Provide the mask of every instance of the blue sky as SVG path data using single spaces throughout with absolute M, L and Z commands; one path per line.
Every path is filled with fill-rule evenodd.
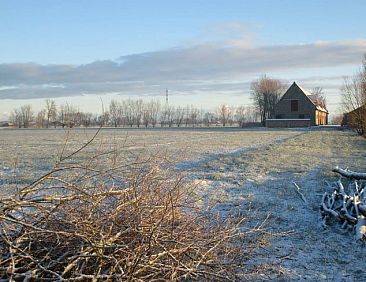
M 10 112 L 12 108 L 20 103 L 30 103 L 38 110 L 47 96 L 54 98 L 60 103 L 70 100 L 81 105 L 88 111 L 98 111 L 97 102 L 101 96 L 106 103 L 113 98 L 122 99 L 126 97 L 154 97 L 164 93 L 166 87 L 171 88 L 174 103 L 195 103 L 206 108 L 214 107 L 223 102 L 234 105 L 241 104 L 250 104 L 250 81 L 265 74 L 290 82 L 296 80 L 305 87 L 321 86 L 325 89 L 333 112 L 339 102 L 339 88 L 343 76 L 352 74 L 357 71 L 366 48 L 365 30 L 366 22 L 366 1 L 328 1 L 314 0 L 272 1 L 268 0 L 244 1 L 197 1 L 192 0 L 180 1 L 32 1 L 0 0 L 0 118 Z

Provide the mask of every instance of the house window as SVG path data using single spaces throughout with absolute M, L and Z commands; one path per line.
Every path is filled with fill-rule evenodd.
M 305 117 L 305 115 L 303 114 L 299 114 L 299 119 L 304 119 Z
M 282 115 L 278 114 L 274 117 L 277 119 L 281 119 L 282 117 Z
M 298 110 L 298 102 L 300 101 L 296 100 L 291 100 L 291 112 L 297 112 Z

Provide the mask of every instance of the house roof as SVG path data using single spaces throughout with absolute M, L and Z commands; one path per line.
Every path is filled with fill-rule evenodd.
M 295 83 L 297 82 L 293 82 L 293 84 L 297 86 L 306 96 L 314 96 L 307 90 L 306 90 L 297 84 Z
M 294 82 L 292 86 L 297 86 L 303 93 L 303 94 L 307 96 L 307 97 L 312 103 L 316 108 L 317 110 L 322 111 L 328 113 L 328 110 L 324 107 L 322 106 L 320 102 L 317 98 L 316 95 L 314 95 L 310 92 L 304 89 Z

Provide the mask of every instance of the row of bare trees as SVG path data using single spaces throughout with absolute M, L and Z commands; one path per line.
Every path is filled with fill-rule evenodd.
M 45 107 L 37 113 L 33 111 L 32 106 L 28 104 L 24 105 L 19 108 L 13 110 L 10 115 L 10 122 L 16 126 L 20 128 L 22 127 L 26 128 L 31 127 L 48 128 L 52 126 L 55 127 L 59 126 L 64 127 L 72 127 L 76 125 L 79 126 L 81 125 L 87 127 L 99 123 L 102 117 L 95 115 L 91 113 L 84 113 L 80 111 L 75 107 L 71 105 L 65 104 L 61 105 L 57 108 L 55 101 L 48 99 L 45 102 Z
M 163 127 L 188 127 L 221 125 L 226 126 L 238 125 L 242 127 L 249 123 L 255 123 L 258 119 L 258 115 L 254 107 L 248 106 L 230 107 L 224 104 L 220 105 L 215 111 L 206 111 L 198 108 L 193 105 L 181 106 L 176 107 L 171 105 L 166 104 L 162 105 L 158 100 L 152 100 L 147 102 L 140 99 L 129 99 L 120 101 L 112 100 L 109 105 L 108 110 L 101 115 L 90 113 L 85 113 L 81 111 L 76 107 L 68 104 L 56 105 L 55 101 L 47 98 L 43 109 L 35 113 L 32 109 L 31 105 L 25 105 L 13 110 L 10 117 L 10 121 L 16 126 L 20 128 L 36 127 L 40 128 L 59 127 L 68 127 L 81 126 L 85 127 L 102 125 L 114 127 L 154 127 L 158 126 Z
M 356 132 L 360 135 L 366 135 L 366 53 L 363 59 L 362 68 L 359 72 L 352 76 L 353 77 L 346 78 L 341 89 L 342 93 L 343 106 L 346 113 L 343 120 L 343 124 L 349 125 L 350 127 L 354 128 Z
M 12 122 L 20 128 L 21 127 L 27 128 L 33 120 L 33 111 L 31 105 L 23 105 L 18 109 L 14 109 L 10 117 L 11 122 Z
M 184 107 L 180 106 L 176 107 L 168 104 L 163 105 L 157 100 L 152 100 L 146 103 L 141 99 L 128 99 L 120 102 L 115 100 L 110 101 L 107 124 L 114 127 L 125 126 L 134 127 L 156 127 L 158 124 L 160 127 L 203 126 L 221 125 L 223 126 L 237 124 L 242 127 L 247 123 L 257 122 L 258 116 L 254 108 L 249 106 L 230 107 L 225 104 L 220 105 L 216 110 L 211 112 L 200 109 L 191 104 Z
M 147 102 L 141 99 L 129 99 L 120 101 L 114 100 L 110 102 L 108 110 L 102 115 L 82 112 L 72 105 L 66 104 L 57 107 L 55 101 L 47 99 L 45 103 L 45 107 L 35 115 L 29 105 L 22 106 L 20 109 L 15 109 L 11 115 L 11 122 L 20 127 L 29 127 L 32 122 L 38 127 L 60 126 L 65 127 L 82 126 L 86 127 L 102 124 L 114 127 L 126 126 L 124 127 L 155 127 L 159 124 L 161 127 L 186 126 L 196 126 L 201 125 L 208 126 L 221 124 L 223 126 L 237 124 L 242 127 L 249 123 L 253 123 L 259 121 L 264 125 L 266 119 L 275 118 L 275 107 L 287 87 L 281 80 L 264 76 L 251 83 L 251 97 L 253 102 L 253 106 L 241 106 L 234 108 L 224 104 L 220 105 L 216 110 L 211 112 L 199 109 L 193 105 L 181 106 L 176 107 L 166 104 L 162 105 L 158 100 L 152 100 Z M 347 94 L 349 111 L 355 109 L 361 105 L 362 101 L 357 100 L 359 89 L 359 82 L 360 76 L 356 76 L 351 82 L 346 83 L 343 91 Z M 325 108 L 326 104 L 322 88 L 316 87 L 312 91 L 313 98 L 317 100 L 317 104 Z

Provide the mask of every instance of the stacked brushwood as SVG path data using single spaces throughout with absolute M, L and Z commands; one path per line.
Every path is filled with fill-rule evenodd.
M 95 158 L 81 162 L 73 161 L 76 153 L 62 159 L 53 170 L 26 186 L 18 189 L 14 195 L 0 198 L 0 281 L 138 281 L 205 280 L 236 280 L 239 257 L 243 256 L 241 232 L 236 222 L 230 222 L 219 219 L 198 207 L 194 188 L 183 177 L 168 169 L 162 169 L 163 165 L 158 161 L 151 159 L 136 160 L 127 164 L 108 165 L 108 158 L 101 159 Z
M 336 168 L 332 170 L 340 175 L 340 179 L 330 186 L 335 189 L 330 193 L 324 192 L 320 208 L 324 226 L 327 226 L 330 221 L 335 220 L 341 223 L 341 227 L 346 230 L 351 230 L 355 232 L 356 240 L 361 241 L 366 240 L 366 173 L 359 173 L 339 168 Z M 342 184 L 342 180 L 348 184 L 346 185 Z

